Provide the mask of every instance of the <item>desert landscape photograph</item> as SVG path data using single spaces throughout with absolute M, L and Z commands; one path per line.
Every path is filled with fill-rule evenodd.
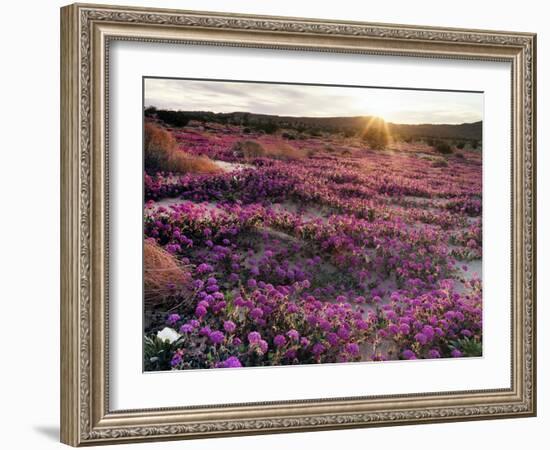
M 143 371 L 241 368 L 248 367 L 479 357 L 483 355 L 482 263 L 482 216 L 483 92 L 160 78 L 143 78 L 143 149 L 143 188 Z

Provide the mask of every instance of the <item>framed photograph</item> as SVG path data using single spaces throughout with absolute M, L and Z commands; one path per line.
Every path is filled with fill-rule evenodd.
M 530 416 L 536 415 L 535 266 L 536 241 L 535 144 L 536 35 L 529 33 L 457 29 L 74 4 L 61 9 L 62 315 L 61 346 L 61 441 L 74 446 L 99 444 Z

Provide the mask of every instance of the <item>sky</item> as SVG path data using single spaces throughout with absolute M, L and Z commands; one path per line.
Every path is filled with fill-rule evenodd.
M 261 83 L 145 78 L 144 83 L 144 105 L 158 108 L 188 111 L 237 112 L 246 112 L 284 116 L 320 117 L 379 116 L 389 122 L 405 124 L 431 123 L 436 124 L 455 124 L 476 122 L 483 119 L 483 94 L 446 91 L 426 91 L 377 88 L 293 85 Z

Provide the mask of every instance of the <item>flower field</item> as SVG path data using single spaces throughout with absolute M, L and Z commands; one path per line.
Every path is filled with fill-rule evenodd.
M 158 119 L 145 118 L 156 134 L 149 142 L 170 150 L 146 161 L 144 180 L 145 209 L 144 214 L 144 370 L 174 370 L 480 356 L 482 345 L 482 294 L 481 271 L 482 245 L 482 152 L 467 145 L 445 154 L 423 140 L 406 141 L 395 137 L 381 148 L 358 137 L 335 133 L 306 134 L 265 133 L 239 125 L 192 121 L 181 127 L 170 126 Z M 169 171 L 175 160 L 182 170 Z

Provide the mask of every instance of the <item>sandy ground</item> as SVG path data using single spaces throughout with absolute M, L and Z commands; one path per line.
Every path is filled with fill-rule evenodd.
M 230 172 L 244 170 L 244 169 L 253 168 L 254 166 L 248 164 L 240 163 L 235 163 L 218 160 L 213 160 L 213 162 L 226 172 Z

